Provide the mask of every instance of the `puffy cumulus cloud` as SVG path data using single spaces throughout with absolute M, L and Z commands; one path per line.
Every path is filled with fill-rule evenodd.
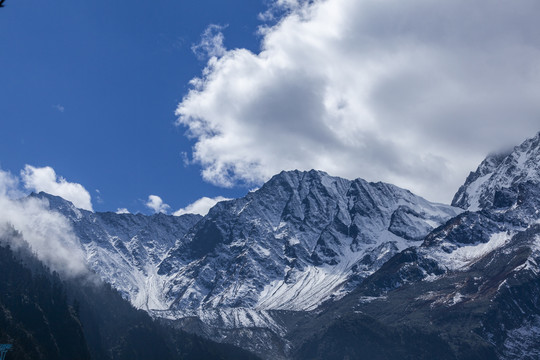
M 192 88 L 177 107 L 178 124 L 185 126 L 194 142 L 192 160 L 202 166 L 202 176 L 209 182 L 223 186 L 233 186 L 239 183 L 258 184 L 283 169 L 320 169 L 339 176 L 395 183 L 433 200 L 448 202 L 469 171 L 474 169 L 487 153 L 520 142 L 538 131 L 540 123 L 540 29 L 537 19 L 540 3 L 532 0 L 495 3 L 487 0 L 437 2 L 421 0 L 402 1 L 332 0 L 316 0 L 306 2 L 280 1 L 291 9 L 277 24 L 264 30 L 260 53 L 256 54 L 244 49 L 230 50 L 210 59 L 200 78 L 191 80 Z
M 201 37 L 201 41 L 197 44 L 193 45 L 191 49 L 198 58 L 202 59 L 214 57 L 219 57 L 225 54 L 226 50 L 224 43 L 224 36 L 222 30 L 227 27 L 213 24 L 206 28 Z
M 90 194 L 81 184 L 69 182 L 61 176 L 57 176 L 54 169 L 50 167 L 43 167 L 39 168 L 28 165 L 21 171 L 21 177 L 25 188 L 32 191 L 38 192 L 42 191 L 54 195 L 59 196 L 73 203 L 76 207 L 87 210 L 93 211 Z
M 85 258 L 78 241 L 68 220 L 60 214 L 49 210 L 48 203 L 45 199 L 40 199 L 32 197 L 20 198 L 14 198 L 9 194 L 19 194 L 17 178 L 0 169 L 0 236 L 4 241 L 8 240 L 11 246 L 18 248 L 22 243 L 19 237 L 13 236 L 13 229 L 17 231 L 30 246 L 40 260 L 52 269 L 65 276 L 88 275 Z
M 211 208 L 219 202 L 228 200 L 232 200 L 231 199 L 220 196 L 213 198 L 203 197 L 197 200 L 184 208 L 178 210 L 172 215 L 178 216 L 186 214 L 198 214 L 204 216 L 208 213 Z
M 147 202 L 145 204 L 147 207 L 154 211 L 154 213 L 165 213 L 165 215 L 170 208 L 170 206 L 169 205 L 164 203 L 162 199 L 158 196 L 154 195 L 149 195 Z
M 130 214 L 130 211 L 126 208 L 118 208 L 116 212 L 116 214 Z

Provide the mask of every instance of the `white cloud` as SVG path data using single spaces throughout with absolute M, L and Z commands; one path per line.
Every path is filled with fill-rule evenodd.
M 226 50 L 224 46 L 224 36 L 222 30 L 227 27 L 213 24 L 206 28 L 201 37 L 201 41 L 197 44 L 192 46 L 192 50 L 195 55 L 200 59 L 210 58 L 215 57 L 220 57 L 225 54 Z
M 25 195 L 19 190 L 19 179 L 15 176 L 8 172 L 4 171 L 0 169 L 0 198 L 19 198 Z
M 63 113 L 65 111 L 65 107 L 59 104 L 55 105 L 52 107 L 56 109 L 60 112 Z
M 86 262 L 78 241 L 68 220 L 60 214 L 48 209 L 47 200 L 29 197 L 16 200 L 8 194 L 19 194 L 17 178 L 0 169 L 0 237 L 10 240 L 10 245 L 16 248 L 22 245 L 19 238 L 13 237 L 11 233 L 13 229 L 21 233 L 23 238 L 30 246 L 40 260 L 52 269 L 66 276 L 71 276 L 87 274 Z
M 167 204 L 163 203 L 163 201 L 159 196 L 153 195 L 149 195 L 148 200 L 145 205 L 156 213 L 167 213 L 167 212 L 170 208 L 171 207 Z
M 126 208 L 118 208 L 116 212 L 116 214 L 130 214 L 130 211 Z
M 179 216 L 185 214 L 197 214 L 205 216 L 213 206 L 219 202 L 229 200 L 231 199 L 220 196 L 218 197 L 212 198 L 207 197 L 203 197 L 197 200 L 184 208 L 178 210 L 172 215 Z
M 32 191 L 38 192 L 42 191 L 54 195 L 59 196 L 73 203 L 76 207 L 87 210 L 93 211 L 90 194 L 81 184 L 69 182 L 61 176 L 57 176 L 53 168 L 49 167 L 38 168 L 26 164 L 25 167 L 21 172 L 21 177 L 25 188 Z
M 196 142 L 193 149 L 192 161 L 201 165 L 204 179 L 217 185 L 232 186 L 241 183 L 257 185 L 282 169 L 320 169 L 339 176 L 395 183 L 434 200 L 448 202 L 468 173 L 476 167 L 486 154 L 499 148 L 518 143 L 540 131 L 540 27 L 537 20 L 540 5 L 537 1 L 495 2 L 485 0 L 438 2 L 415 0 L 404 2 L 397 0 L 378 2 L 363 0 L 316 0 L 310 2 L 280 1 L 291 8 L 279 23 L 264 31 L 261 53 L 256 54 L 244 49 L 230 50 L 210 59 L 201 78 L 192 80 L 192 89 L 177 107 L 178 123 L 186 126 Z
M 104 201 L 101 196 L 101 191 L 99 189 L 95 189 L 96 195 L 97 193 L 96 197 L 96 201 L 100 204 L 103 204 L 104 202 Z

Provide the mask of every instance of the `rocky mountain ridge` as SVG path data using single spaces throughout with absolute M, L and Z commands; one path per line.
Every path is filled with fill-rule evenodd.
M 290 171 L 279 173 L 258 190 L 238 199 L 219 203 L 204 217 L 175 218 L 163 215 L 151 217 L 83 212 L 55 198 L 50 204 L 71 220 L 92 269 L 120 290 L 133 304 L 174 325 L 216 340 L 240 345 L 266 358 L 324 358 L 332 348 L 337 358 L 356 357 L 368 353 L 374 358 L 411 357 L 415 358 L 484 359 L 536 358 L 540 345 L 534 335 L 540 332 L 540 133 L 506 154 L 488 156 L 457 192 L 451 206 L 431 203 L 391 184 L 342 179 L 317 171 Z M 384 343 L 391 344 L 383 353 L 374 351 Z M 351 341 L 342 345 L 344 336 Z
M 466 210 L 475 211 L 491 206 L 503 206 L 510 201 L 512 201 L 512 194 L 507 190 L 521 184 L 528 182 L 534 184 L 540 184 L 540 132 L 535 136 L 528 139 L 511 151 L 505 153 L 489 155 L 479 166 L 475 172 L 471 172 L 454 197 L 452 205 Z
M 358 329 L 365 328 L 367 323 L 380 330 L 402 337 L 409 331 L 440 345 L 422 354 L 416 354 L 416 358 L 482 359 L 538 359 L 540 344 L 538 339 L 540 312 L 540 194 L 538 159 L 540 149 L 540 134 L 515 148 L 511 153 L 488 157 L 468 179 L 456 195 L 454 203 L 468 209 L 427 235 L 421 246 L 407 249 L 397 254 L 363 282 L 355 291 L 333 304 L 327 304 L 308 320 L 299 320 L 287 336 L 291 339 L 299 336 L 298 331 L 308 328 L 324 328 L 319 333 L 296 342 L 296 358 L 305 358 L 306 344 L 311 344 L 317 349 L 311 354 L 319 355 L 339 344 L 337 333 L 352 340 L 337 358 L 350 357 L 377 346 L 381 339 L 358 336 Z M 407 346 L 394 342 L 389 350 L 392 354 L 379 358 L 392 358 L 407 350 Z M 347 327 L 341 323 L 345 317 L 355 324 Z

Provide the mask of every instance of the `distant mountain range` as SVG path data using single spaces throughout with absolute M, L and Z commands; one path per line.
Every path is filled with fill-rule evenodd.
M 42 193 L 29 195 L 47 200 L 50 208 L 69 219 L 78 238 L 89 267 L 135 306 L 161 322 L 217 341 L 237 345 L 267 359 L 343 359 L 347 358 L 392 359 L 540 359 L 540 133 L 507 153 L 488 156 L 457 192 L 451 206 L 433 203 L 393 185 L 333 177 L 321 171 L 285 171 L 275 176 L 260 188 L 242 198 L 218 203 L 206 216 L 186 215 L 182 216 L 98 213 L 78 209 L 65 199 Z

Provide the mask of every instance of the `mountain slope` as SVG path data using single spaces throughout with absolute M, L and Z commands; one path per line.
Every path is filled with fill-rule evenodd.
M 0 224 L 0 272 L 0 342 L 13 344 L 13 350 L 7 355 L 7 359 L 98 359 L 102 360 L 149 359 L 257 359 L 252 354 L 229 345 L 219 344 L 163 325 L 151 319 L 146 312 L 134 308 L 107 284 L 94 279 L 92 273 L 73 278 L 61 279 L 58 274 L 50 272 L 34 255 L 21 234 L 9 226 L 4 229 L 4 224 Z
M 383 344 L 386 338 L 364 341 L 357 332 L 376 318 L 377 326 L 392 334 L 417 333 L 443 343 L 451 359 L 537 359 L 539 354 L 540 342 L 535 334 L 539 334 L 540 304 L 540 190 L 538 160 L 540 145 L 538 135 L 515 148 L 512 153 L 496 158 L 490 155 L 466 182 L 456 195 L 454 204 L 470 209 L 429 233 L 420 247 L 406 249 L 393 257 L 367 279 L 353 292 L 334 304 L 326 304 L 307 320 L 299 319 L 287 336 L 294 343 L 296 358 L 304 359 L 306 343 L 318 347 L 312 358 L 320 357 L 326 350 L 340 344 L 336 334 L 354 339 L 343 356 L 353 356 L 363 349 Z M 438 358 L 442 356 L 437 349 L 412 358 Z M 407 344 L 394 343 L 393 356 L 403 352 Z M 343 318 L 355 319 L 355 324 L 344 329 L 340 324 Z M 481 184 L 474 182 L 484 177 Z
M 173 217 L 161 214 L 152 216 L 106 213 L 93 213 L 78 209 L 63 199 L 42 193 L 34 195 L 48 200 L 50 208 L 61 213 L 70 220 L 91 268 L 105 281 L 111 284 L 136 307 L 149 311 L 154 317 L 177 320 L 175 325 L 214 339 L 235 344 L 253 344 L 248 348 L 262 355 L 267 354 L 269 344 L 275 344 L 276 352 L 285 356 L 287 346 L 281 339 L 286 329 L 283 324 L 274 320 L 274 310 L 303 311 L 314 309 L 324 301 L 338 299 L 351 291 L 396 253 L 408 247 L 420 245 L 425 234 L 462 211 L 446 205 L 431 203 L 405 190 L 389 184 L 342 179 L 317 171 L 287 171 L 275 176 L 258 190 L 238 199 L 219 203 L 203 218 L 196 216 Z
M 490 155 L 481 163 L 476 171 L 470 173 L 464 185 L 460 187 L 453 200 L 452 205 L 468 210 L 475 211 L 494 205 L 495 206 L 504 205 L 510 201 L 514 195 L 509 189 L 517 187 L 516 185 L 528 182 L 535 184 L 540 184 L 540 131 L 536 136 L 525 141 L 508 153 Z
M 121 293 L 123 297 L 131 301 L 135 307 L 145 309 L 161 309 L 164 302 L 161 290 L 162 285 L 161 280 L 157 273 L 158 264 L 163 260 L 169 250 L 177 244 L 191 227 L 203 217 L 199 215 L 188 214 L 176 217 L 159 214 L 148 216 L 137 214 L 95 213 L 77 208 L 70 202 L 59 197 L 41 192 L 30 196 L 46 200 L 49 204 L 50 209 L 57 211 L 69 219 L 86 257 L 88 266 L 99 275 L 102 280 L 110 284 Z
M 188 232 L 184 240 L 172 250 L 160 265 L 159 274 L 167 278 L 166 291 L 170 309 L 182 313 L 186 309 L 199 310 L 219 308 L 247 308 L 259 310 L 307 310 L 316 308 L 321 302 L 348 292 L 362 279 L 373 272 L 395 253 L 409 246 L 419 245 L 422 239 L 429 231 L 457 214 L 459 210 L 444 205 L 434 204 L 395 186 L 382 183 L 369 183 L 360 179 L 352 181 L 330 176 L 326 173 L 314 171 L 307 172 L 291 171 L 276 175 L 260 189 L 240 199 L 219 203 Z
M 57 274 L 53 275 L 37 260 L 30 255 L 31 251 L 27 245 L 23 243 L 17 231 L 10 230 L 0 232 L 0 342 L 12 344 L 13 348 L 6 357 L 10 359 L 90 359 L 89 351 L 80 321 L 72 306 L 68 302 L 63 284 Z M 20 245 L 16 251 L 10 249 L 11 238 L 18 238 Z

